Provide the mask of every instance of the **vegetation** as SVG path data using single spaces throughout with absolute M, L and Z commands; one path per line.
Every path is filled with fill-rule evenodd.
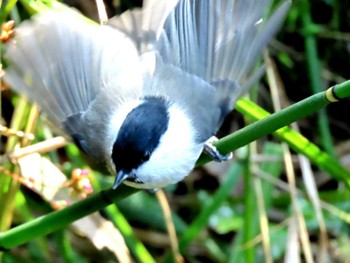
M 195 171 L 181 182 L 152 194 L 122 186 L 116 191 L 111 190 L 113 176 L 103 176 L 86 165 L 76 146 L 69 144 L 53 130 L 39 113 L 39 108 L 13 92 L 5 83 L 1 83 L 1 110 L 0 225 L 0 262 L 230 262 L 347 262 L 350 258 L 350 201 L 350 149 L 349 102 L 350 90 L 349 51 L 350 35 L 350 3 L 339 0 L 295 0 L 283 26 L 263 56 L 267 72 L 249 95 L 237 102 L 236 109 L 227 119 L 219 133 L 220 140 L 217 145 L 222 153 L 234 151 L 234 160 L 219 164 L 210 162 L 206 156 L 202 156 Z M 11 33 L 11 23 L 3 24 L 11 18 L 17 24 L 32 15 L 58 3 L 50 0 L 14 0 L 0 1 L 0 21 L 3 33 Z M 81 10 L 92 19 L 98 19 L 95 1 L 65 1 Z M 114 1 L 105 1 L 108 15 L 112 15 L 139 4 L 140 1 L 121 1 L 117 7 Z M 326 96 L 326 90 L 331 86 L 340 101 L 331 103 Z

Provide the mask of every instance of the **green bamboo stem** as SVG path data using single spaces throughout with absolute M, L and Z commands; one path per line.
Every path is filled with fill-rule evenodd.
M 304 118 L 309 115 L 318 111 L 330 103 L 326 96 L 326 91 L 318 93 L 292 105 L 274 114 L 270 114 L 266 111 L 247 99 L 244 98 L 239 100 L 236 105 L 236 109 L 243 114 L 255 120 L 260 120 L 245 127 L 219 140 L 215 145 L 222 154 L 226 154 L 243 146 L 265 135 L 272 133 L 279 139 L 285 142 L 294 150 L 306 156 L 315 164 L 335 178 L 341 180 L 350 186 L 350 172 L 341 165 L 338 160 L 332 157 L 323 151 L 300 134 L 285 126 Z M 342 99 L 350 96 L 350 80 L 333 87 L 333 93 L 337 98 Z M 211 160 L 210 157 L 202 155 L 196 164 L 199 166 Z
M 350 97 L 350 80 L 348 80 L 346 81 L 341 83 L 334 86 L 334 92 L 338 99 L 344 99 Z
M 81 218 L 120 200 L 137 191 L 136 189 L 133 189 L 123 185 L 116 191 L 111 189 L 103 190 L 95 194 L 93 194 L 87 198 L 71 205 L 63 209 L 38 218 L 34 220 L 11 229 L 0 234 L 0 250 L 7 250 L 27 242 L 36 237 L 48 234 L 67 226 L 69 224 Z
M 237 149 L 263 136 L 271 133 L 282 127 L 283 127 L 303 118 L 315 112 L 329 104 L 323 92 L 307 98 L 273 114 L 270 114 L 249 100 L 244 98 L 240 99 L 236 104 L 236 110 L 245 115 L 246 113 L 254 120 L 263 120 L 258 122 L 255 122 L 223 138 L 215 144 L 222 154 L 227 154 L 233 149 Z M 206 156 L 202 156 L 197 163 L 198 165 L 202 165 L 210 160 L 210 157 Z M 249 114 L 248 109 L 255 111 Z

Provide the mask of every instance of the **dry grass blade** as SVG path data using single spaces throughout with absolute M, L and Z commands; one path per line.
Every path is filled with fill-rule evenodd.
M 289 192 L 289 184 L 284 182 L 281 180 L 272 177 L 268 174 L 258 169 L 256 169 L 252 171 L 254 175 L 275 186 L 287 192 Z M 320 202 L 321 208 L 336 216 L 340 219 L 348 224 L 350 224 L 350 214 L 347 213 L 333 205 L 322 200 L 320 200 Z M 306 199 L 307 197 L 305 193 L 299 189 L 296 189 L 297 194 L 302 197 Z
M 284 263 L 299 263 L 300 261 L 300 248 L 298 236 L 298 226 L 297 228 L 298 222 L 296 216 L 292 216 L 288 221 L 288 228 L 287 247 L 285 256 L 284 261 Z
M 98 12 L 99 20 L 101 25 L 105 24 L 108 20 L 108 18 L 105 6 L 103 0 L 96 0 L 96 3 Z
M 259 216 L 260 226 L 262 238 L 262 242 L 264 250 L 265 258 L 265 263 L 272 263 L 273 261 L 271 250 L 270 238 L 268 220 L 265 208 L 265 204 L 264 202 L 262 189 L 261 180 L 260 178 L 254 178 L 253 180 L 254 184 L 254 188 L 256 193 L 259 212 Z
M 327 254 L 328 246 L 328 239 L 326 226 L 321 207 L 321 205 L 317 189 L 312 170 L 311 165 L 308 159 L 303 156 L 299 155 L 300 163 L 301 167 L 302 175 L 308 196 L 314 208 L 316 213 L 316 217 L 319 225 L 320 231 L 320 249 L 317 258 L 317 262 L 322 263 L 328 262 L 327 258 L 328 258 Z
M 305 221 L 300 207 L 298 203 L 296 191 L 296 183 L 294 170 L 293 165 L 292 156 L 287 144 L 283 143 L 282 145 L 284 153 L 284 159 L 287 178 L 289 184 L 290 192 L 292 203 L 294 210 L 295 215 L 294 215 L 297 219 L 299 229 L 298 233 L 299 233 L 306 262 L 310 263 L 314 262 L 308 233 Z M 282 89 L 282 83 L 279 78 L 275 67 L 269 56 L 267 51 L 265 51 L 264 56 L 265 61 L 267 65 L 267 72 L 269 85 L 272 99 L 275 111 L 281 110 L 281 103 L 279 97 L 278 90 Z
M 253 184 L 255 192 L 257 199 L 257 203 L 259 214 L 259 220 L 263 247 L 265 259 L 265 263 L 272 263 L 273 261 L 271 251 L 269 228 L 267 214 L 265 207 L 264 197 L 260 178 L 255 177 L 254 179 L 253 177 Z M 257 152 L 256 142 L 254 142 L 250 144 L 250 151 L 252 156 L 256 156 Z M 253 162 L 252 165 L 253 167 L 258 168 L 257 163 Z
M 294 212 L 297 219 L 299 234 L 300 239 L 302 244 L 302 248 L 304 253 L 305 259 L 307 263 L 312 263 L 314 262 L 309 236 L 304 218 L 300 207 L 298 203 L 296 190 L 295 175 L 293 165 L 291 159 L 291 152 L 286 144 L 282 144 L 284 151 L 286 171 L 288 181 L 289 191 L 291 196 Z
M 171 247 L 173 252 L 174 260 L 174 262 L 178 263 L 182 263 L 185 262 L 179 251 L 178 241 L 175 229 L 174 223 L 171 216 L 171 210 L 165 194 L 163 190 L 159 189 L 156 193 L 157 198 L 161 206 L 165 221 L 170 240 Z
M 327 261 L 327 256 L 328 240 L 327 231 L 323 215 L 322 213 L 320 201 L 317 189 L 312 170 L 310 162 L 306 157 L 299 154 L 298 157 L 301 169 L 303 181 L 307 191 L 307 193 L 311 201 L 316 213 L 317 220 L 319 224 L 320 232 L 320 250 L 318 254 L 318 258 L 317 262 L 323 263 Z M 277 69 L 273 62 L 266 52 L 265 56 L 265 60 L 268 64 L 269 80 L 273 82 L 277 86 L 283 86 L 278 75 Z M 278 92 L 279 89 L 274 89 L 273 93 L 278 93 L 275 97 L 278 101 L 278 98 L 283 98 L 284 102 L 288 100 L 283 92 Z M 297 123 L 293 123 L 291 127 L 299 133 L 299 128 Z M 279 103 L 276 101 L 275 104 L 276 106 L 280 107 Z

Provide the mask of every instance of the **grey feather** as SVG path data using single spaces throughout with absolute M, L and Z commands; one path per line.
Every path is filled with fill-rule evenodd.
M 107 24 L 129 35 L 134 41 L 139 50 L 140 54 L 148 51 L 154 47 L 153 44 L 155 44 L 159 38 L 160 35 L 163 30 L 164 24 L 167 18 L 177 4 L 178 4 L 179 0 L 169 0 L 165 1 L 149 0 L 143 1 L 143 5 L 142 9 L 129 10 L 118 16 L 111 18 Z
M 171 9 L 165 9 L 169 1 L 145 0 L 145 6 L 158 6 L 158 9 L 146 8 L 135 11 L 129 11 L 121 16 L 110 21 L 110 25 L 124 31 L 132 37 L 141 54 L 155 53 L 157 57 L 157 63 L 161 65 L 172 65 L 167 69 L 174 72 L 173 78 L 178 75 L 177 85 L 157 85 L 159 94 L 173 94 L 172 100 L 183 105 L 189 104 L 193 109 L 189 111 L 190 117 L 199 130 L 212 132 L 203 132 L 204 137 L 215 133 L 225 117 L 233 108 L 236 101 L 248 89 L 241 87 L 242 83 L 248 76 L 252 67 L 261 54 L 262 50 L 280 27 L 291 2 L 287 1 L 268 19 L 261 24 L 257 24 L 265 15 L 271 4 L 271 0 L 204 0 L 181 0 L 170 14 L 166 13 Z M 154 83 L 160 83 L 159 79 L 161 67 L 157 66 L 153 78 Z M 159 29 L 165 15 L 168 15 L 163 32 Z M 208 106 L 203 108 L 194 106 L 203 101 Z M 191 102 L 186 98 L 186 94 L 191 94 Z M 211 92 L 204 91 L 210 86 Z M 172 1 L 169 5 L 173 5 L 178 1 Z M 149 92 L 146 84 L 145 93 Z M 182 79 L 180 72 L 186 76 Z M 159 10 L 167 10 L 158 14 Z M 213 86 L 215 93 L 211 94 Z M 184 83 L 184 78 L 189 83 Z M 158 25 L 153 21 L 158 21 Z M 147 86 L 156 86 L 151 84 Z
M 77 112 L 86 110 L 89 104 L 94 98 L 98 92 L 99 88 L 99 78 L 98 74 L 92 74 L 96 69 L 92 67 L 98 57 L 90 55 L 93 47 L 89 37 L 93 33 L 94 29 L 89 27 L 85 21 L 77 19 L 75 14 L 70 12 L 64 13 L 49 12 L 44 15 L 35 17 L 34 21 L 29 21 L 22 24 L 17 30 L 15 41 L 7 47 L 6 54 L 10 66 L 6 69 L 5 80 L 11 84 L 15 89 L 26 94 L 33 100 L 39 103 L 40 105 L 54 123 L 58 125 L 68 116 Z M 85 76 L 89 76 L 88 81 Z
M 64 11 L 49 11 L 37 16 L 33 20 L 25 22 L 18 28 L 15 40 L 6 45 L 5 59 L 10 63 L 5 72 L 5 79 L 16 91 L 28 95 L 32 101 L 37 102 L 55 125 L 62 128 L 69 134 L 74 134 L 88 142 L 83 149 L 93 156 L 103 157 L 105 149 L 103 129 L 108 122 L 106 113 L 115 110 L 127 98 L 138 98 L 141 93 L 142 74 L 138 69 L 139 59 L 137 50 L 133 43 L 122 33 L 107 26 L 103 27 L 90 23 L 82 16 L 76 12 L 68 10 Z M 103 100 L 102 107 L 93 107 L 95 99 Z M 110 89 L 107 93 L 101 90 Z
M 168 64 L 163 64 L 161 60 L 158 57 L 157 66 L 154 74 L 145 79 L 144 90 L 144 96 L 158 96 L 163 97 L 172 103 L 176 103 L 179 107 L 187 113 L 186 115 L 190 117 L 197 133 L 196 136 L 198 142 L 204 142 L 213 135 L 216 130 L 222 112 L 215 87 L 197 76 L 185 72 L 178 68 Z M 193 116 L 197 116 L 197 118 L 192 118 Z
M 226 1 L 218 0 L 207 1 L 193 0 L 183 0 L 170 15 L 165 25 L 165 29 L 159 41 L 158 50 L 165 63 L 169 63 L 199 77 L 215 86 L 223 99 L 233 107 L 235 102 L 246 90 L 237 86 L 245 79 L 264 48 L 280 27 L 291 2 L 287 0 L 267 21 L 260 24 L 256 24 L 264 15 L 270 4 L 271 0 L 230 0 Z
M 226 115 L 233 108 L 235 101 L 247 90 L 240 86 L 242 80 L 246 78 L 259 55 L 281 24 L 290 3 L 289 0 L 280 8 L 263 24 L 256 24 L 264 15 L 270 4 L 270 0 L 145 0 L 143 10 L 130 11 L 110 20 L 107 27 L 90 24 L 77 13 L 70 11 L 54 11 L 35 17 L 33 21 L 21 25 L 14 43 L 7 45 L 6 57 L 10 66 L 6 70 L 5 80 L 15 89 L 28 95 L 32 100 L 37 102 L 57 126 L 61 126 L 77 140 L 88 154 L 105 158 L 113 138 L 109 138 L 106 133 L 111 116 L 125 100 L 137 99 L 150 95 L 162 96 L 179 105 L 185 110 L 198 132 L 197 139 L 202 142 L 215 133 Z

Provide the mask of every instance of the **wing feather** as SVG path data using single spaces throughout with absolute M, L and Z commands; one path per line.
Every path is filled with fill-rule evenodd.
M 281 7 L 276 10 L 272 16 L 260 25 L 256 23 L 263 18 L 270 5 L 271 0 L 214 0 L 210 1 L 192 0 L 182 0 L 176 8 L 170 15 L 165 25 L 165 30 L 162 36 L 166 39 L 160 40 L 162 44 L 159 48 L 162 57 L 170 59 L 168 62 L 174 64 L 188 72 L 197 75 L 210 83 L 212 81 L 216 79 L 227 79 L 239 81 L 248 73 L 251 67 L 256 61 L 257 57 L 273 36 L 281 25 L 287 11 L 290 5 L 290 1 L 286 1 Z M 177 56 L 177 60 L 171 60 L 169 51 L 173 56 Z M 162 48 L 165 44 L 166 48 Z
M 128 38 L 125 34 L 108 26 L 102 26 L 88 22 L 84 17 L 77 12 L 66 8 L 62 10 L 51 10 L 36 16 L 31 20 L 25 22 L 18 27 L 15 40 L 6 45 L 5 59 L 8 63 L 4 78 L 17 92 L 26 94 L 31 100 L 39 104 L 51 122 L 71 136 L 84 151 L 97 159 L 103 158 L 107 149 L 105 142 L 105 131 L 108 124 L 110 113 L 116 110 L 127 99 L 139 98 L 142 90 L 142 74 L 139 68 L 139 55 L 133 41 Z
M 105 27 L 90 24 L 75 12 L 61 12 L 53 11 L 36 17 L 33 22 L 28 22 L 20 26 L 15 42 L 6 49 L 10 67 L 6 71 L 5 79 L 16 89 L 27 94 L 32 100 L 36 101 L 57 125 L 64 123 L 66 129 L 82 138 L 90 138 L 92 144 L 85 147 L 92 149 L 100 147 L 101 142 L 93 140 L 98 137 L 97 129 L 92 129 L 88 132 L 81 128 L 80 122 L 86 120 L 86 125 L 105 125 L 106 120 L 100 117 L 108 115 L 108 111 L 117 109 L 119 104 L 127 98 L 137 98 L 146 95 L 156 94 L 169 97 L 185 109 L 198 130 L 202 131 L 200 141 L 214 134 L 226 115 L 233 107 L 235 102 L 246 90 L 239 85 L 246 79 L 252 67 L 269 41 L 280 27 L 290 4 L 288 0 L 267 19 L 260 23 L 270 5 L 272 0 L 145 0 L 142 10 L 128 11 L 110 20 Z M 94 111 L 89 109 L 96 99 L 107 100 L 106 105 L 94 105 Z M 100 89 L 111 89 L 102 93 Z
M 178 4 L 179 0 L 144 0 L 142 9 L 128 10 L 119 16 L 115 16 L 108 21 L 108 25 L 109 25 L 129 35 L 134 41 L 140 52 L 141 53 L 147 52 L 155 46 L 153 46 L 158 40 L 160 35 L 163 30 L 164 24 L 167 18 L 174 8 Z
M 58 124 L 68 116 L 74 113 L 85 110 L 96 95 L 98 91 L 99 78 L 95 74 L 91 74 L 92 69 L 91 67 L 93 56 L 87 55 L 91 50 L 91 41 L 87 38 L 94 33 L 95 27 L 88 24 L 76 14 L 72 12 L 49 12 L 45 14 L 35 17 L 33 21 L 24 22 L 17 30 L 15 41 L 7 46 L 6 54 L 6 58 L 9 62 L 9 66 L 6 70 L 5 76 L 5 80 L 10 83 L 13 88 L 20 92 L 27 94 L 32 100 L 37 102 L 49 116 L 51 120 Z M 83 74 L 90 74 L 87 82 Z
M 170 14 L 165 24 L 164 30 L 158 42 L 157 49 L 164 62 L 171 64 L 189 73 L 199 77 L 208 83 L 216 87 L 217 104 L 221 106 L 222 112 L 218 125 L 220 125 L 228 112 L 233 109 L 236 100 L 247 91 L 241 85 L 249 76 L 252 67 L 259 57 L 263 49 L 274 35 L 281 25 L 291 2 L 286 1 L 269 17 L 261 23 L 257 23 L 263 18 L 270 7 L 272 0 L 213 0 L 209 1 L 193 0 L 182 0 Z M 192 118 L 200 118 L 198 114 Z
M 172 65 L 167 69 L 173 72 L 176 82 L 185 87 L 164 84 L 156 86 L 158 94 L 172 94 L 171 99 L 187 108 L 191 119 L 195 123 L 199 130 L 215 132 L 222 122 L 225 116 L 232 110 L 237 99 L 246 91 L 248 86 L 241 87 L 242 82 L 247 78 L 252 67 L 267 44 L 281 25 L 290 4 L 288 0 L 267 19 L 261 23 L 257 23 L 263 18 L 270 7 L 272 0 L 182 0 L 178 1 L 156 0 L 145 0 L 143 10 L 129 11 L 121 16 L 111 20 L 109 24 L 129 34 L 134 41 L 142 58 L 146 61 L 145 65 L 149 66 L 156 61 L 160 65 Z M 196 104 L 203 103 L 202 96 L 208 96 L 203 100 L 211 101 L 205 110 Z M 152 83 L 148 82 L 145 88 L 145 93 L 152 93 Z M 153 75 L 154 79 L 159 77 L 159 67 L 154 66 Z M 191 94 L 191 102 L 187 101 L 186 94 Z M 186 88 L 192 90 L 187 93 Z M 188 83 L 183 83 L 185 78 Z M 178 71 L 182 71 L 183 77 Z M 171 91 L 175 88 L 176 92 Z
M 102 88 L 109 88 L 116 105 L 122 101 L 124 96 L 128 91 L 129 85 L 118 85 L 118 81 L 125 84 L 125 78 L 130 78 L 132 69 L 136 69 L 133 64 L 138 63 L 138 54 L 133 42 L 122 33 L 109 27 L 90 23 L 79 13 L 67 8 L 63 11 L 52 10 L 36 16 L 32 20 L 22 23 L 18 29 L 14 41 L 6 46 L 5 58 L 8 62 L 4 78 L 18 92 L 27 94 L 30 99 L 38 103 L 56 125 L 60 125 L 70 116 L 87 110 Z

